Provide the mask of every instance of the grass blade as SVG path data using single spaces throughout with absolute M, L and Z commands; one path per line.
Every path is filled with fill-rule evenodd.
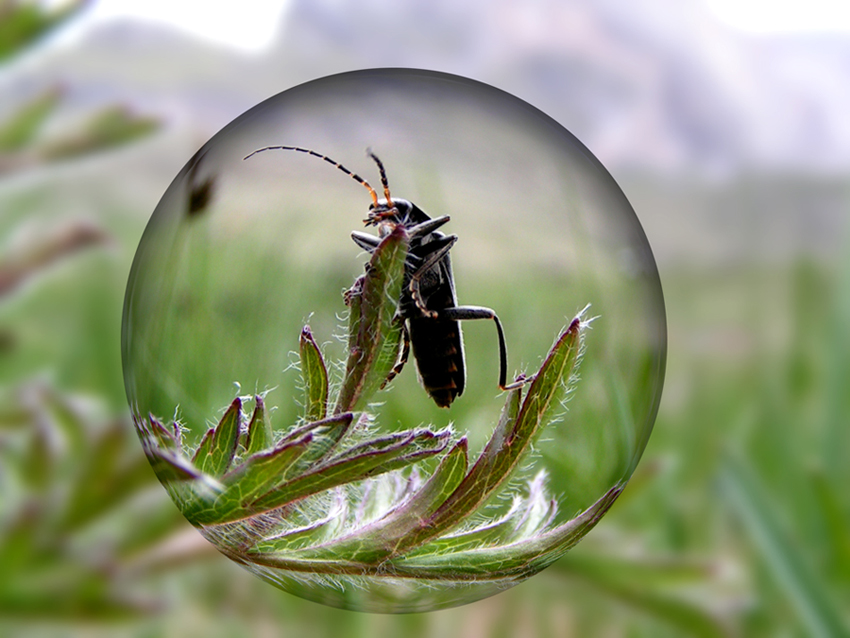
M 809 567 L 769 504 L 770 500 L 755 476 L 737 459 L 727 457 L 720 477 L 723 495 L 740 519 L 767 567 L 775 576 L 810 636 L 835 638 L 850 635 L 846 624 L 825 585 Z

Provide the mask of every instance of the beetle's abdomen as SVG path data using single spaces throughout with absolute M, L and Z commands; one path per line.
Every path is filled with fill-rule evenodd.
M 451 320 L 417 317 L 410 319 L 410 333 L 412 350 L 423 387 L 440 407 L 449 407 L 455 398 L 463 393 L 465 377 L 464 364 L 460 326 L 457 321 Z

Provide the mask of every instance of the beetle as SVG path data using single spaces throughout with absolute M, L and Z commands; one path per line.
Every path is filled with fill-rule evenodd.
M 391 196 L 385 168 L 380 159 L 368 148 L 367 155 L 378 165 L 384 197 L 379 199 L 377 192 L 366 180 L 329 157 L 308 148 L 279 145 L 261 148 L 248 155 L 247 159 L 258 153 L 271 150 L 285 150 L 301 152 L 322 159 L 348 175 L 367 189 L 372 199 L 364 225 L 377 227 L 378 236 L 353 230 L 351 237 L 358 246 L 371 254 L 385 237 L 399 225 L 403 226 L 409 237 L 409 246 L 405 261 L 404 277 L 397 315 L 402 321 L 403 343 L 399 359 L 382 386 L 386 386 L 403 368 L 412 349 L 420 380 L 425 390 L 438 406 L 448 408 L 465 389 L 465 359 L 460 321 L 485 319 L 494 320 L 498 338 L 500 368 L 498 385 L 501 390 L 515 389 L 527 381 L 521 374 L 513 384 L 506 384 L 507 366 L 507 351 L 503 327 L 495 311 L 487 307 L 458 305 L 449 252 L 458 239 L 457 235 L 446 235 L 438 230 L 451 220 L 447 215 L 432 219 L 417 205 L 407 200 Z

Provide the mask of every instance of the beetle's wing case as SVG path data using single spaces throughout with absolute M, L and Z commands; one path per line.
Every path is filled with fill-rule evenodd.
M 465 389 L 465 362 L 460 321 L 450 319 L 410 316 L 409 321 L 411 343 L 419 377 L 424 388 L 440 407 L 448 407 Z M 426 300 L 428 309 L 439 310 L 458 306 L 454 288 L 450 260 L 447 256 L 440 260 L 433 270 L 435 278 L 439 278 Z

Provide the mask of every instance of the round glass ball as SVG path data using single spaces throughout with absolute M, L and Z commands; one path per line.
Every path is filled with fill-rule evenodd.
M 660 400 L 666 353 L 666 322 L 660 282 L 650 247 L 630 204 L 608 172 L 572 134 L 540 111 L 503 91 L 462 77 L 416 70 L 380 69 L 331 76 L 294 87 L 248 110 L 211 139 L 177 176 L 156 208 L 139 245 L 126 292 L 122 338 L 125 385 L 136 428 L 157 475 L 188 519 L 229 558 L 285 591 L 334 606 L 376 612 L 426 611 L 476 601 L 520 582 L 551 564 L 595 525 L 628 481 L 646 445 Z

